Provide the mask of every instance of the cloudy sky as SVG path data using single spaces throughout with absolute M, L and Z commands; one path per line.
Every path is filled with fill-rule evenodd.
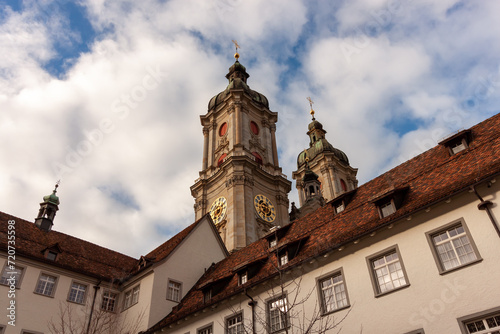
M 248 68 L 250 87 L 268 96 L 271 110 L 279 113 L 277 132 L 280 163 L 289 180 L 295 167 L 297 154 L 309 144 L 306 132 L 310 118 L 307 97 L 312 96 L 317 119 L 325 125 L 328 141 L 348 154 L 352 166 L 357 167 L 360 184 L 435 145 L 444 137 L 462 128 L 467 128 L 497 113 L 500 105 L 500 1 L 412 0 L 278 1 L 270 0 L 174 0 L 168 1 L 48 0 L 0 1 L 0 210 L 31 221 L 35 218 L 43 196 L 50 193 L 59 178 L 61 183 L 58 193 L 62 202 L 53 228 L 135 257 L 145 254 L 195 220 L 190 188 L 201 169 L 203 137 L 199 116 L 206 113 L 208 100 L 227 86 L 225 74 L 234 61 L 233 38 L 241 45 L 240 62 Z M 293 185 L 290 201 L 298 199 Z

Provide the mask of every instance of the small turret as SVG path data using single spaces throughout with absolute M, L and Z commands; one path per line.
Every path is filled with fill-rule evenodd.
M 43 201 L 40 205 L 40 209 L 37 218 L 35 218 L 35 225 L 42 230 L 47 232 L 51 230 L 56 213 L 58 210 L 58 206 L 60 203 L 59 198 L 56 194 L 58 186 L 59 186 L 59 182 L 57 182 L 53 191 L 52 194 L 43 197 Z

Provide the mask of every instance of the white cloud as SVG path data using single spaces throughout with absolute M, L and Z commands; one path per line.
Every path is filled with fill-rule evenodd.
M 201 162 L 203 135 L 198 115 L 205 114 L 209 99 L 228 85 L 224 77 L 233 61 L 231 39 L 236 39 L 242 47 L 240 60 L 250 73 L 249 86 L 269 97 L 271 110 L 279 112 L 277 137 L 283 171 L 291 179 L 298 153 L 308 146 L 307 126 L 310 121 L 306 97 L 311 96 L 315 102 L 316 116 L 328 132 L 327 139 L 347 154 L 363 182 L 427 147 L 422 141 L 475 123 L 494 113 L 500 96 L 497 51 L 500 37 L 494 15 L 497 4 L 487 3 L 454 8 L 455 2 L 408 2 L 370 34 L 364 33 L 365 24 L 389 4 L 381 1 L 361 1 L 314 5 L 299 1 L 250 2 L 240 0 L 107 2 L 95 0 L 82 3 L 96 33 L 95 40 L 88 41 L 89 51 L 72 58 L 65 73 L 57 79 L 45 70 L 46 64 L 59 56 L 58 45 L 72 45 L 80 36 L 72 30 L 62 11 L 55 11 L 48 21 L 40 20 L 44 8 L 29 2 L 21 12 L 7 11 L 0 26 L 0 41 L 3 52 L 0 58 L 0 153 L 6 162 L 0 165 L 1 210 L 32 221 L 38 209 L 38 204 L 59 176 L 53 165 L 66 167 L 59 193 L 62 202 L 53 228 L 137 257 L 143 255 L 194 220 L 193 200 L 189 188 L 197 177 Z M 405 119 L 413 126 L 402 130 L 395 124 Z M 296 192 L 293 188 L 289 198 L 296 201 Z M 463 108 L 466 101 L 471 110 Z

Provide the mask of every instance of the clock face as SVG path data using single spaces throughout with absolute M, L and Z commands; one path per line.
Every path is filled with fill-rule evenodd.
M 261 218 L 268 222 L 272 222 L 274 221 L 276 216 L 276 212 L 274 207 L 271 201 L 265 196 L 261 194 L 258 195 L 254 197 L 254 206 L 257 213 Z
M 227 202 L 225 198 L 223 197 L 218 197 L 213 203 L 210 210 L 210 215 L 214 223 L 217 224 L 219 223 L 225 218 L 226 214 L 227 206 Z

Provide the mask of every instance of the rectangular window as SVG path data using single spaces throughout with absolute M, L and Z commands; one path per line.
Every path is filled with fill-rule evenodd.
M 213 332 L 212 325 L 208 326 L 198 330 L 197 333 L 200 334 L 213 334 Z
M 105 293 L 104 291 L 103 298 L 101 308 L 103 310 L 113 312 L 115 311 L 115 306 L 117 303 L 117 295 L 118 294 L 107 291 Z
M 459 322 L 461 327 L 462 333 L 471 334 L 500 334 L 500 308 L 496 307 L 493 312 L 481 312 L 476 315 L 472 317 L 467 317 L 467 320 L 459 319 Z
M 279 265 L 282 266 L 286 265 L 288 262 L 288 256 L 287 252 L 284 253 L 279 256 Z
M 69 301 L 81 304 L 83 304 L 85 298 L 87 286 L 79 283 L 73 282 L 71 286 L 68 298 Z
M 342 201 L 335 206 L 335 210 L 337 214 L 343 211 L 344 211 L 345 207 L 344 206 L 344 202 Z
M 479 255 L 470 235 L 465 225 L 461 219 L 459 223 L 452 223 L 443 228 L 427 233 L 428 240 L 432 248 L 432 251 L 441 273 L 475 262 L 479 259 Z
M 179 302 L 181 298 L 181 290 L 182 284 L 178 282 L 170 280 L 169 279 L 168 284 L 167 299 L 170 300 L 177 302 Z
M 274 236 L 273 238 L 269 240 L 269 247 L 272 248 L 276 246 L 277 244 L 277 240 Z
M 241 273 L 239 277 L 239 284 L 241 285 L 245 284 L 248 280 L 248 272 L 244 271 L 246 272 Z
M 235 316 L 228 319 L 227 318 L 226 325 L 226 333 L 229 334 L 243 334 L 244 332 L 243 324 L 242 319 L 242 314 L 239 314 Z
M 327 277 L 319 280 L 319 285 L 322 305 L 322 309 L 323 313 L 328 313 L 348 306 L 349 305 L 345 286 L 343 277 L 342 272 L 337 272 Z
M 204 291 L 204 303 L 207 303 L 211 301 L 212 294 L 212 290 L 210 289 L 206 289 L 208 290 Z
M 285 295 L 276 299 L 269 301 L 267 305 L 268 311 L 268 316 L 269 332 L 271 333 L 279 331 L 284 329 L 288 327 L 288 310 L 287 299 Z
M 36 293 L 48 296 L 53 296 L 57 279 L 56 277 L 44 274 L 41 274 L 38 281 L 35 291 L 35 293 Z
M 124 309 L 126 309 L 138 303 L 140 287 L 139 285 L 132 289 L 126 292 L 125 291 L 124 305 Z
M 392 201 L 391 199 L 391 201 L 381 204 L 379 207 L 381 215 L 382 218 L 386 217 L 396 212 L 396 209 Z
M 399 253 L 397 246 L 388 249 L 382 252 L 378 253 L 367 259 L 370 268 L 370 272 L 376 295 L 381 295 L 386 293 L 409 285 L 408 280 Z
M 0 279 L 0 284 L 7 285 L 11 285 L 11 281 L 13 280 L 15 281 L 15 285 L 18 289 L 19 288 L 23 272 L 23 268 L 17 267 L 17 266 L 11 269 L 10 268 L 7 264 L 6 264 L 2 272 L 2 275 Z

